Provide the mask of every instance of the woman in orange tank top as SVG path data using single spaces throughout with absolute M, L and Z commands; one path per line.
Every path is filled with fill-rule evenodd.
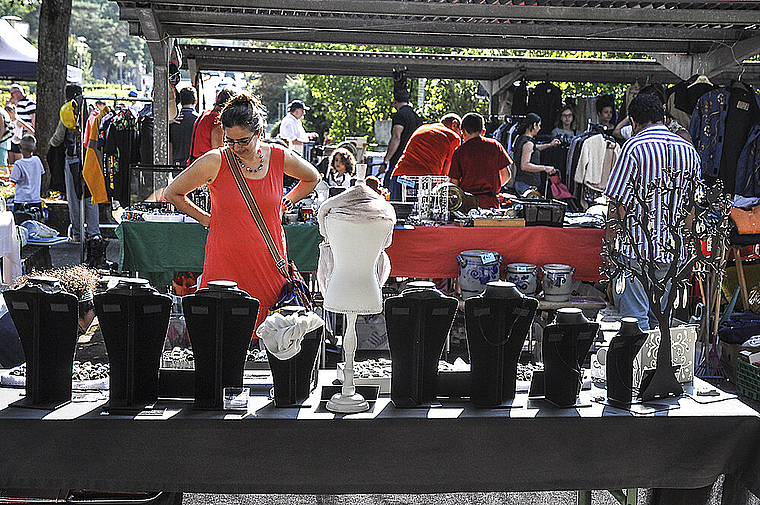
M 320 175 L 314 167 L 296 154 L 275 144 L 261 143 L 260 137 L 264 130 L 265 121 L 262 107 L 258 99 L 247 91 L 231 98 L 222 111 L 220 117 L 224 132 L 224 147 L 207 152 L 181 173 L 166 189 L 165 196 L 178 210 L 195 219 L 209 229 L 205 252 L 204 267 L 201 287 L 214 280 L 231 280 L 261 302 L 256 326 L 266 317 L 267 309 L 275 303 L 286 280 L 279 272 L 262 236 L 235 182 L 222 150 L 229 149 L 239 162 L 248 184 L 281 256 L 287 261 L 287 250 L 281 220 L 282 212 L 309 194 L 320 180 Z M 204 184 L 208 184 L 211 196 L 211 213 L 206 213 L 190 201 L 185 195 Z M 283 197 L 283 174 L 299 179 L 298 185 Z

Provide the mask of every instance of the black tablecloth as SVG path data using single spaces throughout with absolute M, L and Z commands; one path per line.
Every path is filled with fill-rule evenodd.
M 687 397 L 676 400 L 680 408 L 643 417 L 590 401 L 585 391 L 580 398 L 590 406 L 560 410 L 518 394 L 513 409 L 475 409 L 467 403 L 454 403 L 432 408 L 396 410 L 386 397 L 377 401 L 370 412 L 346 416 L 332 414 L 314 397 L 309 408 L 276 409 L 265 397 L 253 397 L 247 414 L 197 411 L 178 403 L 166 402 L 163 416 L 102 416 L 100 402 L 73 403 L 51 413 L 7 406 L 20 397 L 22 390 L 0 389 L 0 487 L 123 489 L 224 493 L 429 493 L 439 492 L 592 489 L 616 489 L 637 487 L 696 488 L 712 484 L 719 475 L 728 474 L 740 480 L 753 494 L 760 495 L 760 415 L 734 398 L 705 405 Z

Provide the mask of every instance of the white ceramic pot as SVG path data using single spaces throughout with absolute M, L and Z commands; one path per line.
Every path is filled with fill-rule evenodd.
M 547 301 L 557 302 L 568 301 L 569 299 L 572 287 L 571 281 L 575 269 L 569 265 L 559 264 L 548 264 L 543 266 L 541 270 L 543 274 L 542 284 L 544 292 L 544 299 Z
M 537 283 L 537 266 L 533 264 L 523 263 L 511 263 L 506 266 L 506 281 L 514 283 L 518 289 L 524 294 L 531 296 L 536 293 Z

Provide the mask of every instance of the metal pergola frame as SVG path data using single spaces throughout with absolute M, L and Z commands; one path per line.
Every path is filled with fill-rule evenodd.
M 597 60 L 566 62 L 537 59 L 511 60 L 445 57 L 436 64 L 435 56 L 365 56 L 360 53 L 341 54 L 288 49 L 277 51 L 256 48 L 245 51 L 230 48 L 211 54 L 185 45 L 189 66 L 199 69 L 226 64 L 225 69 L 239 68 L 241 58 L 250 57 L 246 70 L 277 72 L 276 58 L 289 61 L 291 73 L 317 72 L 321 57 L 323 73 L 339 73 L 331 62 L 358 62 L 355 75 L 370 75 L 387 68 L 387 62 L 415 58 L 408 75 L 438 76 L 442 64 L 450 64 L 451 76 L 470 67 L 468 77 L 491 83 L 492 94 L 517 78 L 539 79 L 572 81 L 629 82 L 648 75 L 659 82 L 668 83 L 698 73 L 723 82 L 744 72 L 744 80 L 757 81 L 756 67 L 742 62 L 760 53 L 760 0 L 724 0 L 702 1 L 678 0 L 639 1 L 631 0 L 491 0 L 486 3 L 479 0 L 213 0 L 173 0 L 151 1 L 114 0 L 119 4 L 120 18 L 129 22 L 131 34 L 145 37 L 154 61 L 154 91 L 156 99 L 156 163 L 167 163 L 168 107 L 160 106 L 168 94 L 168 62 L 179 38 L 242 39 L 262 41 L 338 43 L 388 46 L 509 49 L 584 50 L 647 54 L 655 60 L 630 60 L 624 63 Z M 487 73 L 502 64 L 506 65 L 499 77 Z

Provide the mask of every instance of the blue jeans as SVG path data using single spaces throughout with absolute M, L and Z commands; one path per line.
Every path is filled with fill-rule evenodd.
M 78 240 L 82 239 L 80 231 L 80 200 L 76 197 L 75 183 L 74 178 L 69 168 L 70 161 L 67 160 L 64 172 L 68 207 L 70 220 L 72 228 L 72 238 Z M 89 239 L 100 235 L 99 222 L 99 210 L 98 205 L 91 203 L 93 198 L 89 197 L 84 199 L 85 205 L 85 221 L 86 231 L 85 238 Z
M 648 294 L 651 289 L 649 285 L 643 286 L 639 280 L 634 277 L 626 277 L 623 293 L 618 293 L 616 288 L 620 278 L 625 274 L 620 274 L 612 280 L 613 301 L 622 317 L 635 317 L 638 321 L 640 329 L 644 331 L 656 328 L 659 324 L 655 315 L 650 308 Z M 664 278 L 670 263 L 656 263 L 655 275 L 659 279 Z M 623 261 L 636 271 L 640 271 L 638 264 L 635 260 L 623 257 Z M 661 302 L 663 307 L 671 287 L 669 283 Z
M 388 187 L 390 192 L 390 201 L 402 201 L 402 192 L 401 194 L 402 189 L 401 185 L 398 181 L 398 176 L 392 176 L 389 183 Z

